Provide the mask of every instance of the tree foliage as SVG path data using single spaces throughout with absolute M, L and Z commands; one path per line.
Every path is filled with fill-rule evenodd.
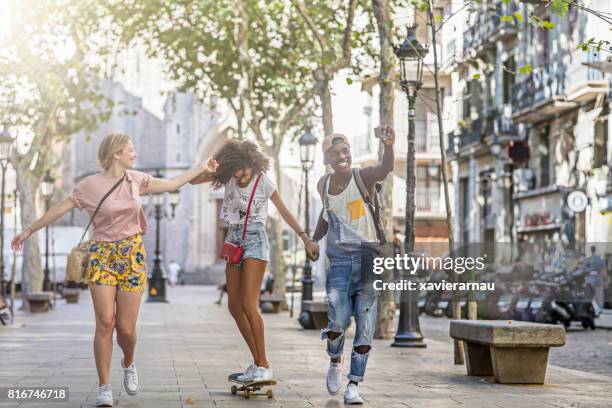
M 99 122 L 109 117 L 111 106 L 98 87 L 101 73 L 90 52 L 95 43 L 92 32 L 77 27 L 80 20 L 79 2 L 70 0 L 7 0 L 2 6 L 7 15 L 6 24 L 0 28 L 0 124 L 22 143 L 22 149 L 10 159 L 13 167 L 17 169 L 22 225 L 30 225 L 37 216 L 37 190 L 45 172 L 58 165 L 62 143 L 75 134 L 95 130 Z M 38 240 L 35 236 L 26 242 L 24 251 L 23 276 L 27 277 L 29 291 L 42 290 L 42 276 Z
M 10 0 L 7 4 L 9 14 L 8 23 L 0 32 L 0 123 L 16 133 L 33 136 L 28 154 L 32 157 L 37 154 L 43 157 L 48 154 L 50 144 L 65 139 L 81 131 L 93 131 L 100 120 L 108 117 L 110 105 L 99 90 L 100 69 L 89 57 L 92 44 L 91 33 L 77 30 L 74 23 L 78 20 L 78 3 L 71 0 Z M 39 164 L 36 174 L 40 175 L 49 164 L 46 160 L 38 160 Z
M 218 96 L 228 102 L 236 116 L 239 138 L 251 134 L 274 156 L 278 154 L 284 136 L 293 137 L 303 129 L 304 119 L 315 107 L 311 65 L 303 57 L 311 47 L 303 35 L 305 27 L 286 1 L 196 0 L 177 1 L 169 0 L 135 0 L 125 1 L 105 0 L 92 6 L 97 15 L 93 22 L 102 22 L 101 27 L 109 21 L 109 32 L 125 46 L 138 42 L 143 43 L 150 55 L 161 58 L 167 66 L 170 79 L 176 82 L 181 90 L 192 91 L 201 98 L 210 95 Z

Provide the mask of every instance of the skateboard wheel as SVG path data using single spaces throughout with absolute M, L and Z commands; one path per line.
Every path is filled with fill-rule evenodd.
M 232 394 L 236 394 L 237 392 L 237 387 L 233 385 L 232 387 L 231 385 L 231 392 Z
M 273 392 L 270 388 L 266 393 L 268 398 L 271 399 L 273 398 Z

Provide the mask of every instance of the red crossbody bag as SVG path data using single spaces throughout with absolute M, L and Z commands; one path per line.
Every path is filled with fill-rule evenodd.
M 243 244 L 238 245 L 233 243 L 228 242 L 224 242 L 222 246 L 220 257 L 227 262 L 234 264 L 239 264 L 241 263 L 244 250 Z M 246 232 L 250 211 L 251 204 L 261 176 L 259 174 L 256 180 L 248 203 L 245 219 L 242 237 L 242 243 L 245 240 Z

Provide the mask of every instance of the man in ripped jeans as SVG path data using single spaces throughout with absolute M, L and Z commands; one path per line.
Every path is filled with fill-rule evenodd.
M 327 377 L 327 389 L 331 395 L 337 394 L 341 386 L 342 358 L 346 329 L 354 315 L 356 327 L 347 386 L 344 396 L 345 404 L 364 404 L 359 394 L 358 383 L 363 380 L 371 348 L 376 321 L 376 292 L 372 285 L 372 258 L 374 254 L 365 243 L 384 243 L 384 233 L 380 225 L 378 208 L 374 208 L 376 184 L 384 179 L 393 169 L 394 158 L 393 149 L 395 134 L 392 128 L 378 128 L 375 133 L 383 140 L 384 150 L 382 160 L 374 165 L 359 169 L 353 169 L 350 147 L 347 138 L 340 134 L 333 134 L 326 137 L 323 142 L 324 163 L 331 166 L 334 172 L 319 179 L 318 188 L 323 204 L 313 239 L 317 241 L 327 234 L 326 254 L 330 263 L 326 285 L 328 308 L 328 326 L 322 333 L 322 338 L 327 340 L 327 352 L 331 359 Z

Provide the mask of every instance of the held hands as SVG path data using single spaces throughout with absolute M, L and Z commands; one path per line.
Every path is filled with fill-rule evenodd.
M 30 228 L 26 229 L 26 230 L 15 236 L 11 242 L 11 247 L 14 251 L 21 252 L 23 248 L 24 243 L 32 234 Z
M 379 127 L 375 129 L 376 133 L 380 134 L 380 137 L 384 145 L 388 146 L 392 146 L 394 144 L 395 140 L 395 133 L 393 128 L 389 127 Z
M 319 257 L 319 246 L 317 242 L 309 239 L 310 240 L 305 241 L 305 246 L 307 254 L 307 255 L 311 260 L 316 261 Z

